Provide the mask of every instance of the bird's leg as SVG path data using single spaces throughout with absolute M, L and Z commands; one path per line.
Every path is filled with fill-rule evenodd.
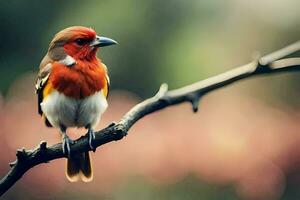
M 89 125 L 85 127 L 89 130 L 88 131 L 87 133 L 88 137 L 89 145 L 92 150 L 94 151 L 97 149 L 93 146 L 93 142 L 95 139 L 95 134 L 93 128 Z
M 62 149 L 65 156 L 66 154 L 69 158 L 71 155 L 71 153 L 70 144 L 74 142 L 69 138 L 69 137 L 66 132 L 66 127 L 62 125 L 61 124 L 60 131 L 61 129 L 62 139 Z

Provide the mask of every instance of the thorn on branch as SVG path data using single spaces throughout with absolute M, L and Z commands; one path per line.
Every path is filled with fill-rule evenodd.
M 158 100 L 167 103 L 165 104 L 170 104 L 170 99 L 166 94 L 168 91 L 168 85 L 165 83 L 161 84 L 161 85 L 158 92 L 157 93 L 154 97 L 158 99 Z
M 116 125 L 116 122 L 111 122 L 108 126 L 108 128 L 110 128 Z
M 27 155 L 25 149 L 26 148 L 21 148 L 23 149 L 18 149 L 16 155 L 18 160 L 21 161 L 26 159 Z
M 37 150 L 37 153 L 41 155 L 44 155 L 46 151 L 47 147 L 47 142 L 45 141 L 41 141 Z
M 41 141 L 39 145 L 39 150 L 41 151 L 45 151 L 47 148 L 47 142 L 45 141 Z
M 186 97 L 189 99 L 187 100 L 191 102 L 193 111 L 195 114 L 198 110 L 200 98 L 201 95 L 194 93 L 192 94 L 191 94 Z
M 168 90 L 168 85 L 165 83 L 163 83 L 163 85 L 162 83 L 159 89 L 159 90 L 155 96 L 156 98 L 161 99 L 163 97 L 164 97 Z

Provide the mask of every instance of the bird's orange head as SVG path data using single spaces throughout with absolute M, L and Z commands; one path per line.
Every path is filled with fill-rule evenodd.
M 66 95 L 67 96 L 78 99 L 89 96 L 101 90 L 108 91 L 108 78 L 106 66 L 96 57 L 96 53 L 99 47 L 107 46 L 117 44 L 117 42 L 109 38 L 98 36 L 94 30 L 90 28 L 79 26 L 72 26 L 61 31 L 56 34 L 51 42 L 47 53 L 40 65 L 41 71 L 48 69 L 51 69 L 47 72 L 51 72 L 47 81 L 49 88 L 53 88 Z M 47 96 L 45 92 L 44 96 Z
M 117 44 L 117 42 L 109 38 L 97 36 L 96 32 L 91 28 L 80 26 L 73 26 L 62 30 L 62 31 L 58 32 L 50 43 L 49 52 L 52 51 L 59 54 L 66 54 L 70 56 L 76 60 L 78 59 L 83 60 L 90 60 L 96 57 L 96 53 L 99 47 L 107 46 Z

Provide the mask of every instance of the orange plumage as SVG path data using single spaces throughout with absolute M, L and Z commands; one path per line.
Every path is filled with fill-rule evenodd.
M 72 68 L 66 67 L 59 63 L 54 63 L 53 66 L 52 72 L 50 76 L 48 81 L 52 86 L 56 90 L 63 93 L 67 96 L 74 98 L 79 99 L 89 96 L 97 92 L 102 90 L 103 88 L 107 87 L 107 83 L 106 76 L 107 76 L 106 71 L 102 65 L 99 61 L 93 62 L 78 61 Z

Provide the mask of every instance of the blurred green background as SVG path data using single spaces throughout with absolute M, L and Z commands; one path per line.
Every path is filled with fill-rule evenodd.
M 39 62 L 46 53 L 49 43 L 56 32 L 68 26 L 79 25 L 90 27 L 96 30 L 99 35 L 110 37 L 118 41 L 120 45 L 101 49 L 99 54 L 103 61 L 108 67 L 111 80 L 111 87 L 113 91 L 125 90 L 132 93 L 141 98 L 146 98 L 154 94 L 161 83 L 166 82 L 171 89 L 186 85 L 217 74 L 250 61 L 258 51 L 263 55 L 300 39 L 300 0 L 294 0 L 175 0 L 125 0 L 121 1 L 111 0 L 94 0 L 82 1 L 36 0 L 24 1 L 20 0 L 6 1 L 1 0 L 0 5 L 0 97 L 2 93 L 4 105 L 15 95 L 11 87 L 18 79 L 26 74 L 37 73 Z M 238 199 L 242 198 L 232 187 L 230 183 L 223 184 L 211 182 L 189 174 L 183 178 L 175 182 L 163 185 L 157 185 L 141 176 L 131 176 L 118 184 L 109 194 L 86 193 L 61 190 L 57 193 L 42 197 L 32 194 L 17 184 L 16 188 L 9 192 L 4 199 L 185 199 L 204 199 L 208 200 L 225 199 Z M 299 73 L 256 78 L 238 83 L 228 89 L 229 94 L 242 95 L 283 110 L 299 110 L 300 84 Z M 299 187 L 287 174 L 284 192 L 273 198 L 278 199 L 300 199 Z M 31 85 L 26 85 L 27 89 L 34 91 L 34 81 Z M 220 103 L 228 103 L 221 98 Z M 96 156 L 101 156 L 100 150 Z

